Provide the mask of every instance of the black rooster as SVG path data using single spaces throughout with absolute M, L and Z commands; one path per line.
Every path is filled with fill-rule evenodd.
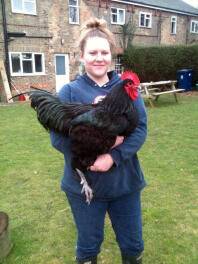
M 97 104 L 67 103 L 61 102 L 58 98 L 51 94 L 43 91 L 35 91 L 30 94 L 31 103 L 31 107 L 35 109 L 39 122 L 49 131 L 51 130 L 62 134 L 70 138 L 71 144 L 71 150 L 73 154 L 72 164 L 72 168 L 76 170 L 81 179 L 81 183 L 83 186 L 82 191 L 86 196 L 87 201 L 89 204 L 93 196 L 93 191 L 89 185 L 90 183 L 86 173 L 87 169 L 93 164 L 98 156 L 105 153 L 108 153 L 114 144 L 118 135 L 123 136 L 128 136 L 134 131 L 138 123 L 138 113 L 133 101 L 138 95 L 137 87 L 140 83 L 136 74 L 127 72 L 122 74 L 123 81 L 114 87 L 106 97 L 102 101 Z

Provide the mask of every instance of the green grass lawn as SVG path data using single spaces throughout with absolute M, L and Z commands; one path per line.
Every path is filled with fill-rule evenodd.
M 36 119 L 35 113 L 28 104 L 19 103 L 15 105 L 5 106 L 0 106 L 0 211 L 6 212 L 10 218 L 10 234 L 14 246 L 11 253 L 1 264 L 69 264 L 75 262 L 75 243 L 77 234 L 70 209 L 64 194 L 60 189 L 60 183 L 64 162 L 63 156 L 51 147 L 48 134 L 40 125 Z M 179 96 L 179 103 L 175 103 L 173 95 L 160 96 L 153 109 L 146 101 L 148 117 L 148 134 L 147 141 L 139 152 L 139 156 L 145 175 L 147 186 L 142 193 L 142 204 L 145 246 L 144 257 L 144 264 L 198 264 L 198 182 L 197 178 L 198 172 L 198 97 Z M 120 254 L 110 222 L 107 216 L 105 227 L 105 239 L 99 257 L 99 264 L 121 264 Z

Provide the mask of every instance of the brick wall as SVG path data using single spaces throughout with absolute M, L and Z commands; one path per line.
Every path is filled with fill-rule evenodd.
M 115 35 L 118 48 L 120 45 L 120 41 L 122 37 L 120 31 L 120 25 L 112 25 L 110 21 L 110 7 L 125 8 L 126 22 L 127 22 L 131 14 L 135 23 L 135 30 L 134 37 L 132 43 L 134 45 L 172 45 L 189 44 L 192 42 L 198 41 L 198 34 L 194 34 L 190 33 L 190 20 L 192 17 L 156 10 L 148 8 L 140 7 L 132 5 L 124 5 L 119 3 L 108 1 L 85 0 L 81 2 L 83 2 L 86 4 L 87 8 L 91 10 L 93 14 L 97 17 L 104 18 L 108 23 L 108 27 Z M 139 13 L 140 11 L 152 14 L 152 28 L 145 28 L 139 27 Z M 171 16 L 177 16 L 177 34 L 171 34 Z M 194 20 L 198 20 L 198 16 L 197 18 Z
M 170 35 L 170 20 L 173 13 L 163 12 L 135 6 L 131 5 L 125 5 L 110 1 L 86 0 L 79 0 L 80 10 L 80 25 L 69 24 L 69 18 L 68 1 L 64 0 L 47 0 L 37 1 L 37 15 L 29 15 L 12 13 L 11 8 L 11 0 L 5 1 L 6 9 L 6 14 L 8 31 L 13 32 L 25 32 L 27 37 L 21 38 L 15 38 L 9 44 L 9 52 L 40 52 L 44 54 L 45 62 L 45 74 L 32 76 L 12 76 L 11 79 L 16 88 L 22 90 L 28 90 L 31 85 L 50 90 L 55 89 L 56 84 L 55 63 L 55 54 L 68 54 L 69 58 L 70 80 L 73 80 L 78 73 L 79 59 L 79 54 L 78 43 L 80 26 L 84 23 L 83 22 L 92 16 L 103 18 L 107 21 L 109 29 L 115 34 L 118 54 L 123 50 L 119 47 L 122 36 L 120 30 L 120 26 L 111 24 L 110 19 L 110 7 L 124 8 L 126 11 L 126 22 L 132 14 L 136 27 L 132 45 L 161 45 L 184 44 L 198 41 L 198 34 L 194 34 L 190 33 L 190 23 L 191 17 L 176 14 L 177 18 L 177 35 Z M 152 13 L 152 28 L 139 28 L 139 11 Z M 4 50 L 4 45 L 2 21 L 2 14 L 0 11 L 0 59 L 5 59 Z M 15 89 L 12 90 L 13 94 L 16 93 Z M 186 35 L 186 29 L 188 29 L 188 33 Z M 115 67 L 112 63 L 112 69 Z
M 29 90 L 30 85 L 34 85 L 42 88 L 50 89 L 55 87 L 54 70 L 51 63 L 50 64 L 51 59 L 49 38 L 50 36 L 48 21 L 48 10 L 50 7 L 50 1 L 45 0 L 41 1 L 37 1 L 37 15 L 31 15 L 12 13 L 11 10 L 11 0 L 5 1 L 6 13 L 7 24 L 7 28 L 8 32 L 25 32 L 27 37 L 17 38 L 13 38 L 13 40 L 9 42 L 9 52 L 37 52 L 44 53 L 45 61 L 45 75 L 39 76 L 40 75 L 30 76 L 11 76 L 11 80 L 15 88 L 22 91 Z M 2 52 L 0 52 L 0 58 L 5 58 Z M 13 88 L 11 93 L 15 94 L 16 90 Z M 1 36 L 1 42 L 3 37 Z M 0 19 L 1 22 L 1 16 Z
M 186 23 L 186 16 L 180 15 L 177 14 L 176 17 L 177 17 L 177 21 L 176 34 L 171 34 L 171 16 L 175 14 L 168 13 L 163 12 L 162 19 L 161 36 L 161 44 L 170 45 L 179 45 L 186 44 L 187 40 Z

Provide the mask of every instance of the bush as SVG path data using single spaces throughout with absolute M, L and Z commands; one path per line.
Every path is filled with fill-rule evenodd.
M 137 73 L 142 83 L 143 82 L 156 81 L 169 80 L 173 80 L 178 79 L 177 71 L 183 69 L 193 69 L 193 84 L 198 81 L 198 45 L 178 46 L 161 46 L 139 47 L 131 47 L 126 50 L 123 56 L 122 61 L 125 70 L 130 70 Z

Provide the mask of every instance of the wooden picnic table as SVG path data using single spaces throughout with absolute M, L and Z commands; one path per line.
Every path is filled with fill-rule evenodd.
M 143 97 L 148 99 L 150 104 L 153 108 L 154 104 L 153 103 L 153 99 L 157 101 L 160 95 L 169 94 L 173 94 L 176 102 L 178 102 L 177 98 L 176 93 L 184 91 L 184 89 L 176 89 L 175 84 L 178 82 L 175 80 L 169 80 L 167 81 L 149 82 L 141 83 L 140 86 L 140 90 L 141 94 Z

